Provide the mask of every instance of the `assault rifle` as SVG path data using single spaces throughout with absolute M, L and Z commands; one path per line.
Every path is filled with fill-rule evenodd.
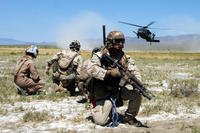
M 118 67 L 119 70 L 122 76 L 121 80 L 120 81 L 119 86 L 121 87 L 125 86 L 126 83 L 130 84 L 141 94 L 149 100 L 151 100 L 154 96 L 150 91 L 146 89 L 143 85 L 135 76 L 136 75 L 131 74 L 131 72 L 127 70 L 119 63 L 117 62 L 119 61 L 115 60 L 112 58 L 107 54 L 103 54 L 104 57 L 101 58 L 103 58 L 108 62 L 114 65 L 114 67 Z M 105 25 L 102 26 L 103 32 L 103 42 L 105 48 L 106 42 L 106 29 Z
M 121 87 L 125 86 L 126 83 L 131 84 L 134 88 L 135 89 L 146 98 L 149 100 L 151 100 L 154 95 L 148 90 L 144 87 L 142 83 L 128 70 L 125 69 L 127 68 L 124 68 L 120 63 L 119 64 L 117 60 L 115 60 L 112 58 L 107 54 L 103 54 L 103 55 L 102 59 L 103 58 L 110 63 L 114 65 L 113 66 L 118 68 L 122 76 L 121 80 L 120 81 L 119 86 Z

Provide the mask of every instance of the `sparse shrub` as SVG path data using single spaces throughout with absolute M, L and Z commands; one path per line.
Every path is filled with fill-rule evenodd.
M 200 131 L 200 127 L 198 126 L 193 126 L 191 127 L 192 129 L 192 133 L 199 133 Z
M 29 121 L 33 122 L 46 121 L 51 119 L 53 117 L 50 115 L 49 114 L 47 111 L 42 111 L 44 112 L 27 112 L 23 117 L 23 121 L 25 122 L 29 122 Z
M 177 79 L 170 81 L 168 88 L 169 89 L 171 90 L 171 93 L 169 93 L 175 97 L 186 97 L 198 95 L 199 91 L 198 93 L 198 84 L 197 80 L 191 79 L 187 79 L 179 80 L 181 79 Z
M 157 113 L 162 110 L 162 105 L 160 104 L 153 105 L 147 104 L 145 106 L 144 104 L 144 109 L 141 113 L 142 115 L 147 116 Z
M 8 111 L 6 110 L 8 109 L 0 108 L 0 115 L 6 115 Z
M 17 112 L 21 112 L 26 110 L 22 107 L 24 106 L 19 106 L 21 107 L 18 107 L 14 109 L 16 113 Z
M 17 55 L 17 53 L 15 52 L 10 52 L 10 55 Z
M 63 128 L 59 129 L 58 129 L 56 133 L 67 133 L 67 129 Z

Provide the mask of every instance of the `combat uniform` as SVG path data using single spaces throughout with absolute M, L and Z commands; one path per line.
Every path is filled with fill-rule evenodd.
M 91 65 L 88 69 L 88 73 L 92 75 L 91 76 L 95 78 L 93 82 L 93 90 L 96 103 L 96 107 L 93 110 L 93 118 L 96 124 L 103 125 L 107 123 L 109 119 L 109 115 L 111 111 L 112 105 L 112 104 L 109 99 L 110 97 L 114 95 L 118 95 L 119 91 L 119 87 L 120 77 L 114 77 L 106 76 L 106 73 L 108 69 L 112 69 L 112 64 L 108 64 L 102 57 L 102 53 L 105 53 L 103 52 L 96 52 L 91 59 Z M 128 107 L 126 113 L 130 113 L 134 118 L 137 114 L 141 103 L 141 95 L 137 92 L 134 90 L 132 86 L 127 84 L 125 87 L 121 88 L 121 92 L 120 97 L 124 100 L 129 100 Z M 133 74 L 141 81 L 141 77 L 139 72 L 132 59 L 127 55 L 123 52 L 120 52 L 118 58 L 114 60 L 116 60 L 119 62 L 128 70 Z
M 27 94 L 34 94 L 44 86 L 44 84 L 45 83 L 41 82 L 38 72 L 31 56 L 27 55 L 25 55 L 18 61 L 14 71 L 14 82 L 17 86 L 26 91 Z
M 79 52 L 68 49 L 70 50 L 63 50 L 55 55 L 54 55 L 52 59 L 50 59 L 47 63 L 46 69 L 49 70 L 51 66 L 55 63 L 57 63 L 58 67 L 57 66 L 57 71 L 53 73 L 53 77 L 58 81 L 60 81 L 59 85 L 65 88 L 67 88 L 68 92 L 69 90 L 72 96 L 73 95 L 75 94 L 75 84 L 76 70 L 78 66 L 82 61 L 83 60 Z

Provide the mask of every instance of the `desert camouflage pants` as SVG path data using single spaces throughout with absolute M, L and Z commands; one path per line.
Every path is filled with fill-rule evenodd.
M 74 96 L 75 94 L 75 87 L 76 89 L 75 80 L 75 74 L 71 74 L 66 76 L 67 75 L 62 75 L 61 73 L 60 78 L 60 82 L 61 80 L 60 85 L 64 88 L 65 88 L 69 91 L 71 96 Z
M 128 108 L 127 108 L 126 112 L 130 113 L 134 117 L 138 114 L 142 99 L 141 95 L 139 93 L 129 86 L 127 86 L 121 89 L 121 98 L 124 100 L 129 100 L 128 104 Z M 96 107 L 92 109 L 92 114 L 94 122 L 99 125 L 105 125 L 108 121 L 110 119 L 109 116 L 110 113 L 112 108 L 112 104 L 110 100 L 101 100 L 103 101 L 99 101 L 95 104 L 97 105 Z

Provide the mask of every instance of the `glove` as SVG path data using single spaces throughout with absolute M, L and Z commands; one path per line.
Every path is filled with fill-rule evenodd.
M 50 75 L 49 68 L 47 66 L 45 72 L 48 76 Z
M 50 73 L 49 70 L 46 70 L 45 72 L 49 77 Z
M 41 80 L 38 82 L 38 84 L 43 85 L 45 85 L 45 81 Z
M 108 74 L 113 77 L 118 78 L 116 77 L 121 77 L 121 73 L 119 72 L 118 68 L 113 68 L 115 69 L 107 70 L 107 72 Z

